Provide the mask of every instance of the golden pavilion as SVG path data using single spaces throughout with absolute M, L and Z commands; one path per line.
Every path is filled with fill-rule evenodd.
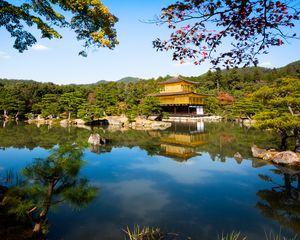
M 172 127 L 172 131 L 159 132 L 158 136 L 161 142 L 161 150 L 159 154 L 165 156 L 170 157 L 175 160 L 181 162 L 186 161 L 191 158 L 198 155 L 197 151 L 197 147 L 198 147 L 209 142 L 209 137 L 208 133 L 204 131 L 204 122 L 196 122 L 198 123 L 179 124 L 177 129 L 177 123 L 174 123 Z
M 184 79 L 179 76 L 168 79 L 169 80 L 159 83 L 161 86 L 160 93 L 150 95 L 157 97 L 159 101 L 163 111 L 175 116 L 199 116 L 204 115 L 204 111 L 203 106 L 205 105 L 204 98 L 208 96 L 204 94 L 199 94 L 194 92 L 194 86 L 199 83 Z

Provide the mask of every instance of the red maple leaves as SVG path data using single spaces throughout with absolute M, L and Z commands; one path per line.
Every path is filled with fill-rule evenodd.
M 289 38 L 295 38 L 296 34 L 285 33 L 285 29 L 295 27 L 295 21 L 299 20 L 299 11 L 294 7 L 288 5 L 286 1 L 252 0 L 221 0 L 217 1 L 213 0 L 181 0 L 161 10 L 162 12 L 160 22 L 167 23 L 170 29 L 175 29 L 166 42 L 159 39 L 153 40 L 153 46 L 158 50 L 169 50 L 173 51 L 173 60 L 181 60 L 188 59 L 193 61 L 197 65 L 208 59 L 216 66 L 220 65 L 232 67 L 241 65 L 246 66 L 252 64 L 257 65 L 257 55 L 267 53 L 269 47 L 282 45 Z M 225 50 L 219 48 L 225 39 L 228 39 Z

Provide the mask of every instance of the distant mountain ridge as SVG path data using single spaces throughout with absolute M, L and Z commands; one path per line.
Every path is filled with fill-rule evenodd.
M 129 77 L 125 77 L 117 81 L 118 82 L 128 83 L 131 82 L 136 82 L 142 80 L 141 78 L 134 77 L 130 77 L 129 75 Z
M 98 84 L 112 82 L 124 82 L 122 83 L 136 82 L 142 80 L 143 80 L 143 79 L 135 77 L 127 76 L 129 77 L 125 77 L 120 79 L 116 81 L 102 80 L 97 81 L 96 83 L 92 83 L 93 85 L 96 84 L 96 85 Z
M 299 60 L 292 62 L 282 67 L 274 68 L 257 67 L 237 68 L 238 73 L 245 74 L 250 74 L 254 72 L 255 71 L 259 71 L 261 75 L 267 74 L 273 71 L 277 71 L 278 75 L 287 75 L 296 77 L 300 77 L 300 60 Z M 134 83 L 142 80 L 146 80 L 148 79 L 143 79 L 141 78 L 128 76 L 120 79 L 116 81 L 102 80 L 100 80 L 94 83 L 86 84 L 65 84 L 68 85 L 95 85 L 109 83 L 109 82 Z M 37 82 L 33 80 L 14 79 L 0 78 L 0 84 L 4 84 L 7 83 L 11 84 L 15 83 L 19 83 L 21 82 L 26 84 L 28 83 Z M 187 78 L 191 80 L 195 79 L 195 80 L 200 77 L 205 77 L 209 72 L 208 70 L 207 72 L 202 74 L 198 76 L 188 77 L 182 76 L 183 78 Z M 227 71 L 229 70 L 225 69 L 220 70 L 224 73 L 229 72 Z M 164 79 L 172 76 L 168 76 L 162 77 L 159 78 Z

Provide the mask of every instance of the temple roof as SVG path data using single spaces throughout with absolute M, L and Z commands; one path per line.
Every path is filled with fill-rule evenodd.
M 158 83 L 161 84 L 168 84 L 180 82 L 184 81 L 185 82 L 192 84 L 200 84 L 197 82 L 190 81 L 180 77 L 179 75 L 178 77 L 174 77 L 167 80 L 163 82 Z
M 147 96 L 156 96 L 154 97 L 163 96 L 171 96 L 180 95 L 193 94 L 201 96 L 210 96 L 206 94 L 201 94 L 193 92 L 187 92 L 181 91 L 183 92 L 166 92 L 154 94 L 150 94 Z

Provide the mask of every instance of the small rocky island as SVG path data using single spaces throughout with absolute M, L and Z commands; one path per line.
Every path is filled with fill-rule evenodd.
M 300 153 L 296 153 L 292 151 L 278 151 L 274 149 L 269 149 L 269 150 L 257 147 L 255 144 L 251 149 L 253 157 L 254 157 L 268 161 L 270 161 L 276 164 L 283 165 L 289 165 L 293 166 L 297 165 L 300 166 Z

